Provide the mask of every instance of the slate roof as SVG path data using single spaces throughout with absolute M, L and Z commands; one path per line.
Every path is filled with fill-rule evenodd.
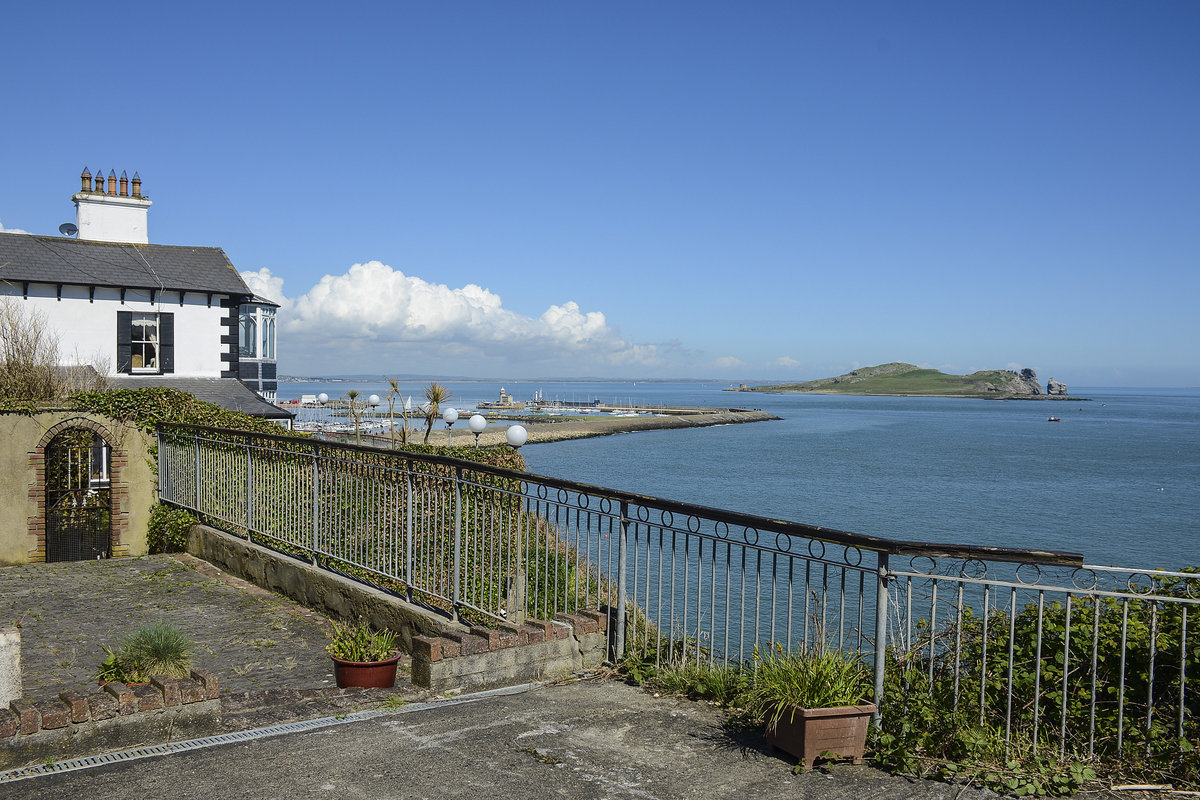
M 223 408 L 242 412 L 256 417 L 284 420 L 295 418 L 293 414 L 270 403 L 236 379 L 228 378 L 144 377 L 121 377 L 109 377 L 109 387 L 113 389 L 159 387 L 173 388 L 191 394 L 201 400 L 213 403 Z
M 101 242 L 69 238 L 0 232 L 0 280 L 16 283 L 27 282 L 193 291 L 249 296 L 253 294 L 221 248 Z

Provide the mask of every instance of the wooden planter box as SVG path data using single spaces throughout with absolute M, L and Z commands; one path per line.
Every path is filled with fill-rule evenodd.
M 872 717 L 878 707 L 874 704 L 815 709 L 794 708 L 791 713 L 785 712 L 776 725 L 767 727 L 766 738 L 769 745 L 790 754 L 799 759 L 806 769 L 811 769 L 816 759 L 828 752 L 840 758 L 850 758 L 855 763 L 861 763 L 864 753 L 866 737 Z

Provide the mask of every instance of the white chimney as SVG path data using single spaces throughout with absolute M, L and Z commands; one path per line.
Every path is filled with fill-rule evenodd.
M 91 174 L 85 166 L 81 175 L 82 189 L 72 197 L 77 211 L 78 238 L 96 241 L 148 244 L 147 219 L 151 201 L 141 196 L 141 178 L 136 172 L 133 177 L 131 193 L 126 175 L 123 171 L 118 182 L 115 172 L 110 169 L 106 190 L 103 172 L 98 169 L 93 187 Z

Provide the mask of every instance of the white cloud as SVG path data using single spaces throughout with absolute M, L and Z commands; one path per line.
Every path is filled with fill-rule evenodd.
M 12 233 L 21 234 L 30 234 L 30 232 L 21 229 L 5 228 L 0 221 L 0 232 Z
M 245 271 L 240 273 L 242 278 L 256 295 L 280 304 L 286 307 L 286 299 L 283 294 L 283 278 L 274 276 L 267 267 L 256 271 Z
M 781 356 L 781 357 L 767 363 L 766 366 L 771 367 L 796 368 L 800 366 L 801 362 L 788 356 Z
M 717 358 L 713 363 L 716 367 L 724 369 L 743 367 L 746 363 L 735 357 L 731 356 L 725 356 Z
M 557 366 L 600 371 L 607 367 L 653 367 L 664 363 L 661 347 L 651 344 L 634 344 L 625 340 L 600 311 L 584 311 L 573 300 L 549 307 L 536 319 L 504 309 L 500 295 L 472 283 L 456 289 L 408 275 L 378 261 L 356 264 L 342 275 L 326 275 L 303 295 L 290 299 L 284 294 L 283 280 L 266 269 L 241 273 L 252 290 L 283 305 L 280 340 L 285 349 L 317 368 L 342 372 L 385 372 L 403 364 L 407 371 L 436 369 L 443 372 L 479 368 L 480 363 L 508 362 L 517 368 Z M 293 370 L 301 365 L 293 363 L 284 367 Z

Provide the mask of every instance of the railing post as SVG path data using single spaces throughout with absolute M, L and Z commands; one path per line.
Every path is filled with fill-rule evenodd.
M 405 462 L 406 496 L 405 546 L 405 583 L 409 601 L 413 600 L 413 556 L 415 539 L 414 534 L 414 510 L 412 464 L 412 460 L 408 458 Z
M 320 514 L 319 489 L 320 489 L 319 458 L 318 453 L 314 451 L 312 469 L 312 528 L 311 559 L 313 566 L 317 566 L 318 561 L 317 554 L 319 536 Z
M 880 725 L 882 717 L 881 713 L 886 663 L 887 639 L 887 627 L 889 603 L 888 580 L 888 552 L 877 552 L 877 595 L 875 613 L 874 700 L 877 707 L 873 720 L 876 726 Z
M 201 504 L 201 445 L 199 435 L 194 435 L 195 447 L 195 509 L 198 515 L 202 513 Z
M 627 592 L 626 587 L 628 521 L 628 505 L 627 501 L 621 501 L 620 510 L 617 576 L 618 593 L 617 602 L 616 629 L 616 640 L 614 648 L 614 660 L 618 661 L 623 658 L 625 653 Z
M 164 482 L 170 480 L 170 474 L 164 471 L 164 441 L 161 429 L 156 429 L 157 452 L 158 498 L 160 502 L 164 499 Z
M 246 536 L 247 540 L 251 540 L 251 533 L 253 522 L 253 511 L 252 504 L 253 482 L 252 464 L 251 460 L 252 452 L 250 445 L 246 444 L 246 485 L 245 489 L 246 493 Z
M 461 467 L 455 467 L 454 484 L 454 539 L 453 562 L 453 612 L 456 620 L 458 616 L 458 610 L 461 598 L 462 512 L 462 494 L 461 490 L 462 476 L 462 471 Z

